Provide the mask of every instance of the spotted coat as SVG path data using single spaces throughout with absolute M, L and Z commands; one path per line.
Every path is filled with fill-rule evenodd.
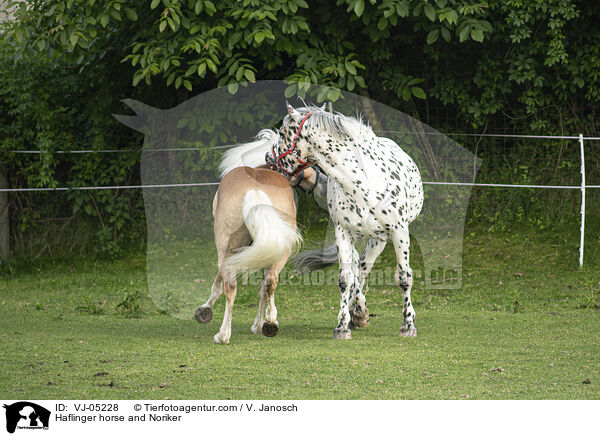
M 415 313 L 411 302 L 412 274 L 409 263 L 409 237 L 408 226 L 419 214 L 423 205 L 423 188 L 419 171 L 414 161 L 392 140 L 376 136 L 370 128 L 360 120 L 337 114 L 332 114 L 316 107 L 301 108 L 297 110 L 288 105 L 288 113 L 280 130 L 280 140 L 272 152 L 278 157 L 293 148 L 290 153 L 279 159 L 279 167 L 283 173 L 293 174 L 305 162 L 318 164 L 329 177 L 328 196 L 329 213 L 334 223 L 340 268 L 339 283 L 341 298 L 338 324 L 334 332 L 335 338 L 351 338 L 349 327 L 355 313 L 368 315 L 362 290 L 366 275 L 389 239 L 394 245 L 397 261 L 396 281 L 402 290 L 403 300 L 403 323 L 399 334 L 403 336 L 416 336 L 416 328 L 414 324 Z M 357 239 L 369 239 L 363 261 L 359 266 L 359 257 L 354 245 Z

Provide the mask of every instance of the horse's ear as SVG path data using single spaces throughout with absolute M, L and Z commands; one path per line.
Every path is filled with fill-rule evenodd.
M 324 111 L 326 108 L 326 103 L 324 103 L 320 108 L 320 110 Z
M 130 99 L 122 99 L 121 102 L 128 106 L 138 115 L 143 116 L 147 116 L 156 109 L 141 102 L 136 100 Z
M 301 114 L 291 106 L 287 101 L 286 99 L 286 104 L 288 112 L 292 120 L 297 121 L 299 121 L 301 117 Z
M 144 128 L 145 124 L 144 119 L 137 116 L 128 116 L 122 115 L 112 114 L 113 117 L 126 126 L 134 130 L 144 133 Z
M 153 113 L 158 110 L 138 101 L 130 99 L 124 99 L 120 101 L 130 107 L 137 115 L 135 116 L 129 116 L 113 114 L 113 117 L 123 124 L 139 132 L 145 133 L 146 128 L 151 121 Z

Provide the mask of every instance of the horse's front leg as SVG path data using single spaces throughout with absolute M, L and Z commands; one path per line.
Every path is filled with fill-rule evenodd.
M 409 264 L 410 240 L 407 226 L 393 235 L 393 240 L 397 262 L 396 274 L 395 279 L 402 292 L 403 306 L 403 323 L 400 329 L 399 336 L 412 337 L 417 336 L 417 330 L 415 326 L 415 312 L 411 300 L 411 290 L 413 282 L 412 271 Z
M 338 250 L 339 270 L 340 309 L 338 317 L 338 325 L 334 330 L 333 339 L 351 339 L 351 334 L 350 325 L 351 317 L 349 308 L 352 301 L 359 291 L 358 272 L 357 268 L 358 256 L 353 245 L 353 239 L 350 233 L 338 224 L 335 229 L 337 250 Z

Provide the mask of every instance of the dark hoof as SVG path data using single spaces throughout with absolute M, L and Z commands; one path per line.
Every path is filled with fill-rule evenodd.
M 269 337 L 275 337 L 278 331 L 278 327 L 277 324 L 264 322 L 262 327 L 262 331 L 263 335 Z
M 417 330 L 414 326 L 414 325 L 407 326 L 403 325 L 400 329 L 399 336 L 406 337 L 416 337 L 417 335 Z
M 353 338 L 352 337 L 351 330 L 339 329 L 335 328 L 333 334 L 333 338 L 336 339 L 348 340 Z
M 367 327 L 370 322 L 369 313 L 367 309 L 363 310 L 365 311 L 351 313 L 351 320 L 349 325 L 350 329 Z
M 213 316 L 212 309 L 209 307 L 205 306 L 201 306 L 196 309 L 195 314 L 195 319 L 200 323 L 207 323 L 211 321 Z

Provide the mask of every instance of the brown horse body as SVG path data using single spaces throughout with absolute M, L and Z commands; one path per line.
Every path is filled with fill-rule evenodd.
M 207 324 L 212 318 L 212 307 L 221 294 L 225 293 L 226 307 L 223 322 L 219 331 L 214 338 L 214 342 L 226 344 L 230 341 L 232 311 L 237 289 L 236 276 L 245 271 L 264 270 L 264 277 L 259 290 L 258 313 L 251 329 L 253 333 L 261 332 L 267 336 L 274 336 L 278 331 L 277 312 L 274 301 L 274 294 L 279 278 L 279 274 L 292 252 L 298 248 L 301 238 L 296 228 L 296 209 L 292 189 L 288 180 L 277 172 L 262 168 L 238 167 L 227 173 L 223 178 L 213 201 L 214 232 L 215 242 L 218 254 L 218 272 L 211 289 L 211 295 L 207 302 L 196 310 L 196 321 Z

